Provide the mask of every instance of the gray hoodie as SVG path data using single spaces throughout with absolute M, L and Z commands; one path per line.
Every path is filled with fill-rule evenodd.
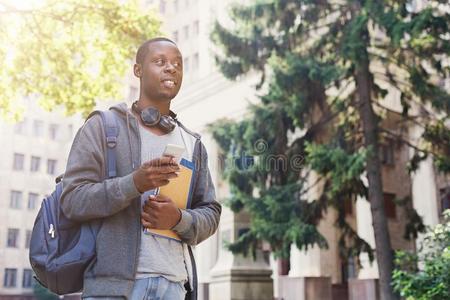
M 106 146 L 103 124 L 99 114 L 92 115 L 76 134 L 71 148 L 63 181 L 63 192 L 61 198 L 61 207 L 65 215 L 70 219 L 82 222 L 90 222 L 93 227 L 98 228 L 96 244 L 97 257 L 85 271 L 83 297 L 102 296 L 120 296 L 129 299 L 134 283 L 136 272 L 141 231 L 140 214 L 140 194 L 134 184 L 132 173 L 141 165 L 140 140 L 138 121 L 129 111 L 125 102 L 110 108 L 117 116 L 119 131 L 116 148 L 117 158 L 117 178 L 106 179 Z M 195 167 L 191 206 L 183 211 L 183 219 L 192 219 L 192 226 L 177 225 L 176 230 L 183 242 L 191 289 L 185 299 L 197 299 L 197 276 L 193 252 L 193 247 L 212 235 L 217 229 L 221 212 L 221 205 L 216 201 L 214 188 L 207 163 L 207 153 L 199 135 L 191 132 L 178 122 L 184 134 L 190 138 L 193 144 L 193 160 Z

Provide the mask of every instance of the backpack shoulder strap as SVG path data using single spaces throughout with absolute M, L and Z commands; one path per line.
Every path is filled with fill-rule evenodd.
M 115 114 L 110 110 L 102 111 L 98 110 L 91 113 L 88 118 L 96 114 L 100 114 L 101 118 L 102 118 L 107 148 L 107 160 L 106 158 L 107 164 L 106 172 L 108 178 L 112 178 L 117 176 L 117 172 L 116 161 L 117 157 L 116 152 L 117 139 L 119 132 L 117 121 Z

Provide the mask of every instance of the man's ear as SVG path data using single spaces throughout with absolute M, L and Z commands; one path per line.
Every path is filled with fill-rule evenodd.
M 134 71 L 134 75 L 139 78 L 143 77 L 142 76 L 142 66 L 139 64 L 134 64 L 133 71 Z

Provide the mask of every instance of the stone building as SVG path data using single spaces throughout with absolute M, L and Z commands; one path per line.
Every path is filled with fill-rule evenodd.
M 0 119 L 0 182 L 0 299 L 20 299 L 10 297 L 14 295 L 20 295 L 21 299 L 32 293 L 32 272 L 28 257 L 30 235 L 34 222 L 35 217 L 41 205 L 42 198 L 54 189 L 54 178 L 63 172 L 74 133 L 79 124 L 76 117 L 67 118 L 60 114 L 46 112 L 39 108 L 34 99 L 25 99 L 23 104 L 26 108 L 22 122 L 12 124 Z
M 259 253 L 257 261 L 233 255 L 223 248 L 223 240 L 232 241 L 238 237 L 240 231 L 248 226 L 248 216 L 241 214 L 236 215 L 224 207 L 218 232 L 197 247 L 197 260 L 199 267 L 200 299 L 224 300 L 229 299 L 269 299 L 281 297 L 285 299 L 367 299 L 376 295 L 376 279 L 378 275 L 376 261 L 371 264 L 366 256 L 359 257 L 363 268 L 358 267 L 355 261 L 342 261 L 339 256 L 337 241 L 340 232 L 334 225 L 336 214 L 331 209 L 319 225 L 321 233 L 327 238 L 330 247 L 326 250 L 314 248 L 306 252 L 292 248 L 289 275 L 283 279 L 278 276 L 278 264 L 265 253 Z M 165 1 L 152 0 L 144 2 L 160 11 L 164 29 L 168 36 L 177 42 L 185 58 L 186 71 L 182 89 L 171 106 L 187 126 L 200 133 L 208 149 L 210 163 L 219 201 L 228 197 L 227 187 L 220 177 L 219 157 L 217 147 L 205 129 L 207 124 L 224 117 L 240 119 L 249 103 L 256 101 L 255 92 L 256 77 L 252 75 L 241 78 L 235 82 L 229 82 L 217 71 L 212 58 L 214 47 L 208 35 L 216 18 L 222 22 L 228 22 L 226 9 L 232 1 L 183 0 Z M 416 241 L 404 240 L 403 235 L 406 209 L 394 205 L 394 198 L 413 197 L 410 205 L 417 209 L 427 225 L 435 225 L 439 220 L 439 215 L 443 208 L 449 206 L 449 180 L 437 174 L 430 160 L 425 161 L 416 173 L 411 176 L 406 172 L 406 164 L 412 153 L 410 148 L 400 145 L 393 139 L 386 138 L 382 143 L 380 154 L 383 164 L 383 179 L 386 210 L 393 249 L 417 249 Z M 374 246 L 374 239 L 369 202 L 365 199 L 349 202 L 347 209 L 347 220 L 358 234 Z M 399 128 L 396 121 L 401 111 L 398 92 L 391 89 L 384 104 L 393 110 L 385 120 L 385 126 L 397 134 L 417 137 L 419 128 Z M 320 190 L 319 186 L 311 195 L 312 200 Z M 416 5 L 419 10 L 421 1 L 417 1 Z M 131 86 L 138 84 L 131 81 Z

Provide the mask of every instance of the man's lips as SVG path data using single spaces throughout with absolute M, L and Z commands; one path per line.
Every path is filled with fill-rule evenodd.
M 161 81 L 164 87 L 169 88 L 173 88 L 177 86 L 177 82 L 173 79 L 164 79 Z

